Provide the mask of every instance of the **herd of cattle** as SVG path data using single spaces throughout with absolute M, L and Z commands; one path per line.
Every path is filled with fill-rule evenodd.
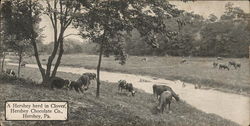
M 163 112 L 167 105 L 168 105 L 169 111 L 170 109 L 170 105 L 172 101 L 172 97 L 174 97 L 176 101 L 179 101 L 180 100 L 179 96 L 175 93 L 171 87 L 164 85 L 158 85 L 154 84 L 152 87 L 153 91 L 153 94 L 156 95 L 157 100 L 158 98 L 158 103 L 157 108 L 159 111 L 163 113 Z M 136 91 L 134 90 L 133 85 L 132 83 L 127 83 L 126 80 L 119 80 L 118 83 L 118 90 L 122 92 L 123 89 L 131 93 L 132 96 L 135 96 Z
M 96 78 L 96 74 L 94 73 L 83 73 L 78 79 L 74 81 L 57 77 L 52 78 L 50 82 L 51 88 L 53 91 L 55 87 L 56 88 L 60 89 L 64 88 L 72 90 L 74 88 L 75 91 L 79 93 L 80 93 L 80 90 L 83 94 L 84 90 L 88 90 L 90 83 L 91 85 L 91 80 L 97 79 Z
M 56 77 L 51 80 L 51 87 L 52 89 L 56 88 L 60 89 L 62 88 L 66 88 L 72 90 L 73 88 L 80 94 L 79 89 L 83 94 L 83 90 L 88 90 L 90 83 L 90 81 L 96 79 L 96 74 L 94 73 L 83 73 L 80 77 L 80 78 L 74 81 L 62 79 L 63 78 Z M 158 98 L 158 103 L 157 108 L 159 111 L 163 113 L 163 112 L 167 105 L 170 111 L 170 106 L 172 99 L 173 96 L 177 102 L 178 101 L 180 100 L 179 96 L 175 93 L 171 87 L 164 85 L 158 85 L 154 84 L 152 88 L 153 88 L 153 94 L 156 95 L 157 100 Z M 118 83 L 118 91 L 122 92 L 124 90 L 130 93 L 134 97 L 136 92 L 134 89 L 133 84 L 131 83 L 127 83 L 127 81 L 125 80 L 119 80 Z
M 75 91 L 79 93 L 88 90 L 90 83 L 91 85 L 91 80 L 95 80 L 96 78 L 96 74 L 94 73 L 83 73 L 77 80 L 71 81 L 73 80 L 64 79 L 59 77 L 55 77 L 51 79 L 50 84 L 52 90 L 56 89 L 54 88 L 61 89 L 65 89 L 70 90 L 74 89 Z M 163 113 L 163 112 L 167 105 L 170 111 L 170 106 L 172 99 L 173 96 L 177 102 L 178 101 L 180 100 L 179 96 L 175 93 L 171 87 L 164 85 L 158 85 L 154 84 L 152 87 L 153 91 L 153 94 L 156 95 L 157 100 L 158 98 L 158 103 L 157 108 L 159 111 Z M 135 96 L 136 91 L 135 91 L 132 83 L 127 83 L 127 81 L 125 80 L 119 80 L 118 83 L 118 91 L 122 92 L 124 90 L 130 93 L 131 93 L 132 96 Z M 15 72 L 11 69 L 7 69 L 6 72 L 8 74 L 12 76 L 15 76 Z
M 227 63 L 223 63 L 213 62 L 213 67 L 216 68 L 218 67 L 219 69 L 230 70 L 231 66 L 232 67 L 235 69 L 237 69 L 241 67 L 241 64 L 234 61 L 230 61 Z

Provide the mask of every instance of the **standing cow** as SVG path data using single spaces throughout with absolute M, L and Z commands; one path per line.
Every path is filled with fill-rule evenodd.
M 122 92 L 123 88 L 124 89 L 129 92 L 131 92 L 132 96 L 135 96 L 135 92 L 136 93 L 133 87 L 133 84 L 131 83 L 127 83 L 126 80 L 119 80 L 118 83 L 118 90 Z
M 126 86 L 125 86 L 127 91 L 130 92 L 131 92 L 132 96 L 135 96 L 135 91 L 133 87 L 133 84 L 131 83 L 127 83 Z
M 83 75 L 75 82 L 79 83 L 81 87 L 84 86 L 84 90 L 88 90 L 90 84 L 90 80 L 89 76 L 85 75 Z
M 225 64 L 219 64 L 219 69 L 227 69 L 229 72 L 229 67 Z
M 157 96 L 157 100 L 159 95 L 160 96 L 162 93 L 162 92 L 166 91 L 170 91 L 175 99 L 177 100 L 175 101 L 179 101 L 179 96 L 173 91 L 171 87 L 164 85 L 158 85 L 154 84 L 153 87 L 153 94 Z
M 165 91 L 163 92 L 162 92 L 160 96 L 159 101 L 159 102 L 157 107 L 158 111 L 159 109 L 162 114 L 167 105 L 168 103 L 169 112 L 170 110 L 170 105 L 172 100 L 172 96 L 173 96 L 171 91 Z
M 96 74 L 94 73 L 84 73 L 81 75 L 87 75 L 88 76 L 90 80 L 95 80 L 96 78 Z

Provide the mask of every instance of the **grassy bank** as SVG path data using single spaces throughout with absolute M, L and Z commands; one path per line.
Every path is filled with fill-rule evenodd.
M 112 125 L 127 126 L 131 125 L 142 126 L 140 125 L 149 126 L 163 126 L 167 125 L 172 126 L 205 126 L 209 125 L 218 126 L 232 126 L 237 124 L 212 114 L 207 114 L 200 111 L 183 102 L 174 102 L 171 107 L 172 113 L 157 114 L 155 108 L 157 103 L 156 98 L 151 95 L 139 90 L 135 97 L 130 97 L 125 93 L 118 93 L 116 84 L 111 84 L 106 82 L 102 82 L 101 89 L 101 96 L 98 100 L 95 96 L 95 83 L 91 85 L 90 89 L 83 94 L 79 94 L 74 91 L 55 90 L 55 91 L 50 90 L 36 84 L 32 81 L 39 80 L 40 77 L 37 69 L 25 68 L 21 71 L 26 74 L 22 76 L 27 80 L 19 79 L 17 80 L 7 79 L 0 75 L 0 103 L 1 118 L 3 115 L 4 102 L 7 100 L 39 100 L 44 101 L 48 100 L 51 101 L 55 100 L 57 101 L 61 100 L 65 101 L 69 101 L 69 121 L 3 121 L 3 125 L 15 125 L 22 126 L 35 125 L 39 126 L 50 125 L 99 125 L 106 125 L 110 126 Z M 79 77 L 79 75 L 59 72 L 57 76 L 73 80 Z
M 250 83 L 249 72 L 250 74 L 249 65 L 249 59 L 243 58 L 226 58 L 221 61 L 217 61 L 216 58 L 200 58 L 194 57 L 190 58 L 186 58 L 187 62 L 181 65 L 180 61 L 184 58 L 178 57 L 147 57 L 147 63 L 140 60 L 144 57 L 134 56 L 129 56 L 126 64 L 122 66 L 116 60 L 115 62 L 113 57 L 107 58 L 103 58 L 101 70 L 109 71 L 114 72 L 119 72 L 135 74 L 155 76 L 171 80 L 181 80 L 185 82 L 194 83 L 199 83 L 206 87 L 217 88 L 220 90 L 232 92 L 241 94 L 250 94 Z M 96 69 L 98 57 L 95 55 L 73 54 L 69 55 L 64 55 L 61 62 L 61 65 L 76 67 L 84 67 L 90 69 Z M 229 71 L 225 70 L 220 70 L 217 68 L 213 68 L 212 63 L 215 61 L 221 63 L 227 63 L 232 60 L 241 63 L 241 68 L 236 70 L 231 67 Z M 30 63 L 36 63 L 33 56 L 32 58 L 24 59 Z M 40 59 L 47 59 L 48 56 L 44 55 Z M 41 62 L 45 65 L 46 60 Z

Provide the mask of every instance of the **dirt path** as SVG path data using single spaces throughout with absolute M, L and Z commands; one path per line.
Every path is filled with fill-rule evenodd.
M 172 87 L 175 92 L 180 95 L 180 98 L 185 101 L 189 104 L 207 113 L 212 113 L 233 121 L 241 125 L 245 126 L 249 125 L 250 119 L 250 98 L 245 96 L 235 94 L 227 93 L 222 92 L 210 89 L 211 90 L 198 89 L 194 89 L 194 84 L 185 83 L 186 87 L 182 87 L 182 81 L 171 81 L 163 79 L 150 77 L 151 76 L 143 76 L 130 74 L 116 73 L 101 71 L 101 80 L 103 81 L 116 82 L 121 79 L 125 79 L 129 82 L 133 83 L 134 87 L 143 90 L 148 93 L 152 93 L 152 84 L 164 84 Z M 58 71 L 67 72 L 77 74 L 81 74 L 85 72 L 97 72 L 94 70 L 90 70 L 82 68 L 64 67 L 59 67 Z M 37 68 L 37 65 L 33 64 L 27 64 L 26 67 Z M 16 64 L 8 63 L 11 65 L 18 65 Z

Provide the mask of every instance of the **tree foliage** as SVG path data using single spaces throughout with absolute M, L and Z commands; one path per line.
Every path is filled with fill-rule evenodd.
M 6 0 L 3 4 L 1 9 L 3 18 L 3 41 L 2 41 L 6 47 L 7 48 L 18 53 L 19 58 L 18 77 L 20 74 L 20 65 L 22 61 L 23 53 L 28 51 L 31 52 L 31 37 L 35 38 L 39 37 L 38 30 L 40 30 L 37 25 L 40 21 L 39 15 L 40 17 L 41 12 L 40 11 L 41 7 L 35 0 L 33 5 L 30 4 L 30 1 L 26 0 L 20 1 L 21 0 L 16 0 L 10 1 Z M 31 26 L 37 28 L 37 32 L 33 32 L 33 35 L 30 30 Z M 34 12 L 32 18 L 30 18 L 30 8 L 32 8 Z
M 114 0 L 105 0 L 101 1 L 97 0 L 95 1 L 79 1 L 84 5 L 89 5 L 85 11 L 80 12 L 76 15 L 75 22 L 75 26 L 78 27 L 82 36 L 91 40 L 94 42 L 99 44 L 99 59 L 97 69 L 97 97 L 99 96 L 100 80 L 100 70 L 102 55 L 107 56 L 111 54 L 115 54 L 115 60 L 119 60 L 121 65 L 125 64 L 125 62 L 127 57 L 126 52 L 126 43 L 125 39 L 126 35 L 130 35 L 130 33 L 134 28 L 139 32 L 144 42 L 154 48 L 159 48 L 159 44 L 157 42 L 157 36 L 167 36 L 170 40 L 173 36 L 172 32 L 168 31 L 166 26 L 164 22 L 166 18 L 172 18 L 177 16 L 183 12 L 180 11 L 166 1 L 164 0 L 157 0 L 153 1 L 149 0 L 136 0 L 138 1 L 130 0 L 120 0 L 122 1 Z

